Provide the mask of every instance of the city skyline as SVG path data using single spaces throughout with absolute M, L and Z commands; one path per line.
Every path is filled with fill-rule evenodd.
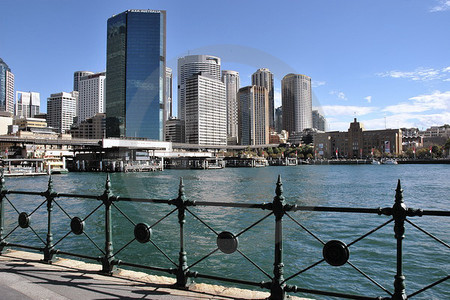
M 107 6 L 102 2 L 73 1 L 57 2 L 51 0 L 37 3 L 25 0 L 18 3 L 8 1 L 1 4 L 4 15 L 0 21 L 3 34 L 0 38 L 0 56 L 9 66 L 15 77 L 15 90 L 34 91 L 39 92 L 43 101 L 56 91 L 71 91 L 74 72 L 80 70 L 99 72 L 106 70 L 106 19 L 127 9 L 159 9 L 167 11 L 167 66 L 177 70 L 177 58 L 187 55 L 202 54 L 221 57 L 222 69 L 239 71 L 242 87 L 251 84 L 251 74 L 260 68 L 268 68 L 274 73 L 275 108 L 281 104 L 281 79 L 288 73 L 304 74 L 312 78 L 314 105 L 320 104 L 329 125 L 328 130 L 347 130 L 349 122 L 356 116 L 367 129 L 410 127 L 425 128 L 450 122 L 450 42 L 442 36 L 442 30 L 450 25 L 450 5 L 445 1 L 413 1 L 398 3 L 383 1 L 371 3 L 356 1 L 310 3 L 306 1 L 279 1 L 275 6 L 268 1 L 239 3 L 239 9 L 228 3 L 211 3 L 203 1 L 193 3 L 155 1 L 151 3 L 144 1 L 109 1 Z M 262 16 L 267 16 L 267 30 L 259 34 L 252 25 Z M 226 20 L 231 15 L 240 22 L 230 27 Z M 221 13 L 207 15 L 212 6 Z M 32 47 L 22 47 L 24 39 Z M 40 110 L 46 111 L 44 102 Z M 70 38 L 72 43 L 62 42 Z

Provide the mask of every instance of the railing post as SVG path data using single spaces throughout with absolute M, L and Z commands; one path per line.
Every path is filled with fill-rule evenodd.
M 275 250 L 274 271 L 273 269 L 274 276 L 272 281 L 271 290 L 271 294 L 269 299 L 276 300 L 284 300 L 286 297 L 284 279 L 283 275 L 284 271 L 283 256 L 283 234 L 282 219 L 285 213 L 284 208 L 286 204 L 285 199 L 283 195 L 283 191 L 281 177 L 279 174 L 278 179 L 276 186 L 276 195 L 273 201 L 273 212 L 275 216 Z
M 175 203 L 178 208 L 178 220 L 180 227 L 180 241 L 179 262 L 177 271 L 176 275 L 177 279 L 176 286 L 181 287 L 187 287 L 191 283 L 188 275 L 187 254 L 185 250 L 184 230 L 185 218 L 185 210 L 187 202 L 185 196 L 184 186 L 182 177 L 180 179 L 178 196 Z
M 115 259 L 113 255 L 112 227 L 111 212 L 111 206 L 114 196 L 111 190 L 111 184 L 109 175 L 108 173 L 105 186 L 104 194 L 100 197 L 105 207 L 105 256 L 101 259 L 102 263 L 102 269 L 101 273 L 107 274 L 109 275 L 113 274 L 116 269 Z
M 3 240 L 4 220 L 4 202 L 3 200 L 7 192 L 4 187 L 5 182 L 4 177 L 3 169 L 1 170 L 0 179 L 0 256 L 3 252 L 4 247 L 7 243 Z
M 53 236 L 51 228 L 52 218 L 53 202 L 54 198 L 58 195 L 54 192 L 53 187 L 53 183 L 51 175 L 50 174 L 49 178 L 47 191 L 43 193 L 43 196 L 45 196 L 47 201 L 47 210 L 48 214 L 47 215 L 48 219 L 47 226 L 47 232 L 46 245 L 43 251 L 44 253 L 44 257 L 43 261 L 51 264 L 53 261 L 54 252 L 53 247 Z
M 394 227 L 395 237 L 397 241 L 397 255 L 396 270 L 396 274 L 394 282 L 394 294 L 392 299 L 397 300 L 408 299 L 405 290 L 405 276 L 403 275 L 402 256 L 402 241 L 404 237 L 405 230 L 404 223 L 407 213 L 406 205 L 404 204 L 400 180 L 398 180 L 398 184 L 396 189 L 395 202 L 393 209 L 393 216 L 395 223 Z

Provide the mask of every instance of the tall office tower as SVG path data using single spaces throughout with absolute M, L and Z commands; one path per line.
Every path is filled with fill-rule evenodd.
M 12 114 L 14 113 L 14 75 L 11 70 L 5 62 L 0 58 L 0 111 L 4 111 L 8 112 Z
M 269 69 L 265 68 L 261 68 L 256 71 L 256 72 L 252 74 L 252 85 L 262 86 L 266 88 L 268 90 L 269 100 L 269 125 L 271 128 L 275 128 L 274 115 L 274 81 L 273 74 Z
M 166 55 L 166 10 L 128 10 L 108 19 L 107 28 L 106 101 L 106 131 L 107 137 L 138 137 L 164 141 L 165 119 L 165 109 L 164 105 L 165 89 Z
M 225 85 L 226 89 L 227 109 L 227 136 L 228 144 L 233 145 L 237 145 L 238 141 L 238 106 L 237 93 L 239 92 L 240 84 L 240 80 L 239 73 L 235 71 L 223 70 L 222 73 L 222 81 Z
M 220 80 L 220 70 L 221 62 L 220 58 L 214 56 L 206 55 L 190 55 L 178 59 L 178 117 L 179 119 L 184 120 L 186 119 L 185 113 L 186 97 L 186 80 L 195 74 L 202 72 L 208 72 L 213 79 Z
M 79 82 L 82 77 L 94 74 L 93 72 L 87 71 L 77 71 L 75 72 L 74 73 L 74 78 L 73 87 L 73 91 L 79 91 Z
M 166 114 L 165 119 L 166 121 L 173 117 L 173 112 L 172 108 L 173 102 L 173 73 L 171 68 L 167 67 L 166 68 L 166 79 L 165 100 Z
M 261 145 L 269 143 L 269 105 L 268 92 L 266 88 L 261 86 L 249 86 L 239 89 L 238 98 L 239 96 L 239 140 L 241 145 Z
M 312 113 L 312 119 L 313 125 L 312 127 L 320 131 L 325 131 L 326 125 L 326 121 L 323 115 L 320 114 L 318 110 L 313 110 Z
M 76 114 L 76 104 L 78 96 L 78 91 L 74 91 L 70 93 L 63 92 L 52 94 L 47 100 L 47 122 L 48 126 L 56 129 L 60 133 L 64 133 L 69 130 L 73 123 L 73 119 Z
M 85 120 L 93 117 L 99 113 L 104 113 L 105 84 L 106 72 L 95 73 L 89 75 L 81 77 L 79 81 L 79 95 L 78 100 L 77 107 L 78 125 Z
M 276 132 L 281 133 L 282 129 L 283 131 L 282 118 L 282 106 L 281 106 L 275 109 L 275 128 Z
M 186 94 L 185 105 L 186 103 L 185 135 L 186 143 L 204 145 L 227 145 L 227 129 L 226 104 L 225 85 L 215 77 L 206 72 L 201 72 L 192 76 L 185 81 Z
M 40 113 L 40 94 L 36 92 L 27 92 L 17 91 L 16 94 L 15 112 L 14 113 L 15 116 L 21 118 L 33 118 Z
M 288 131 L 291 136 L 294 133 L 300 133 L 305 129 L 312 128 L 312 101 L 311 78 L 305 75 L 297 74 L 288 74 L 281 81 L 282 89 L 283 124 L 283 129 Z

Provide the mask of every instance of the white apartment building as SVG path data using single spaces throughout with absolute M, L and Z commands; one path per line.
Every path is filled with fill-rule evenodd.
M 70 128 L 73 123 L 73 120 L 76 115 L 76 105 L 78 96 L 78 92 L 74 91 L 70 93 L 64 92 L 52 94 L 47 100 L 47 122 L 48 126 L 56 129 L 60 133 L 66 133 Z
M 238 143 L 238 102 L 237 93 L 239 92 L 240 84 L 240 79 L 238 71 L 224 70 L 222 72 L 222 81 L 225 85 L 226 90 L 227 112 L 227 134 L 228 144 L 232 145 Z
M 28 92 L 16 91 L 16 100 L 14 112 L 15 117 L 24 118 L 34 118 L 34 116 L 40 113 L 40 94 L 37 92 Z
M 75 73 L 74 71 L 74 76 L 73 91 L 79 91 L 79 82 L 81 79 L 81 78 L 89 75 L 93 75 L 94 73 L 90 71 L 76 71 Z
M 79 94 L 77 108 L 78 124 L 86 120 L 95 116 L 96 114 L 105 112 L 105 108 L 104 104 L 105 98 L 105 84 L 106 72 L 99 72 L 101 73 L 91 74 L 80 78 L 78 84 Z
M 239 140 L 241 145 L 260 145 L 269 144 L 269 138 L 270 134 L 269 127 L 269 105 L 268 92 L 266 88 L 261 86 L 248 86 L 240 89 L 238 94 L 240 107 L 239 110 Z
M 283 125 L 283 129 L 288 131 L 291 136 L 294 133 L 300 133 L 305 129 L 313 127 L 312 118 L 312 101 L 311 78 L 305 75 L 290 73 L 283 78 L 281 83 L 282 87 L 282 101 L 283 115 L 282 119 Z
M 227 125 L 225 85 L 219 80 L 205 72 L 204 72 L 192 76 L 186 80 L 186 102 L 185 137 L 186 143 L 204 145 L 227 145 Z

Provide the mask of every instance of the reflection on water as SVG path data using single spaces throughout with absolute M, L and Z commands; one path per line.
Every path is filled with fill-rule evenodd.
M 408 207 L 448 211 L 449 189 L 446 179 L 450 174 L 450 169 L 447 165 L 347 166 L 323 166 L 276 167 L 209 170 L 169 170 L 153 173 L 111 173 L 112 192 L 123 197 L 170 199 L 177 198 L 179 181 L 183 177 L 187 198 L 196 201 L 253 203 L 272 202 L 275 192 L 277 176 L 281 173 L 286 201 L 292 204 L 315 206 L 337 206 L 374 208 L 392 206 L 398 178 L 402 180 L 405 202 Z M 153 228 L 152 241 L 174 261 L 178 262 L 179 238 L 177 211 L 168 215 L 175 207 L 164 204 L 119 202 L 112 208 L 114 248 L 116 252 L 133 239 L 134 224 L 144 222 L 151 225 L 168 216 Z M 449 274 L 449 250 L 406 223 L 404 266 L 408 293 L 412 292 Z M 390 219 L 386 216 L 308 212 L 289 212 L 291 217 L 314 233 L 323 243 L 336 238 L 347 244 Z M 395 242 L 392 223 L 350 247 L 350 260 L 359 268 L 388 289 L 392 290 L 395 267 Z M 373 285 L 350 266 L 332 267 L 323 263 L 288 282 L 305 288 L 320 289 L 374 296 L 384 296 L 384 292 Z M 285 278 L 322 259 L 322 244 L 287 217 L 283 220 Z M 188 209 L 216 232 L 229 231 L 238 234 L 271 212 L 258 209 L 247 209 L 193 206 Z M 271 216 L 239 236 L 239 249 L 268 273 L 272 275 L 274 250 L 274 218 Z M 218 251 L 194 267 L 193 271 L 260 282 L 269 279 L 238 253 L 227 255 Z M 216 234 L 187 211 L 186 216 L 186 249 L 189 266 L 216 249 Z M 58 206 L 54 207 L 53 229 L 55 243 L 70 231 L 70 217 L 85 218 L 101 201 L 92 200 L 57 198 Z M 73 173 L 53 177 L 55 192 L 102 195 L 107 175 L 94 173 Z M 175 267 L 151 243 L 141 244 L 135 241 L 115 257 L 124 261 L 163 267 Z M 84 235 L 78 236 L 71 234 L 58 245 L 58 249 L 97 256 L 102 254 Z M 449 236 L 449 218 L 439 217 L 413 218 L 413 222 L 444 240 Z M 86 232 L 100 248 L 104 248 L 104 208 L 100 207 L 86 222 Z M 13 190 L 47 190 L 47 177 L 7 179 L 6 188 Z M 45 199 L 41 198 L 7 195 L 19 211 L 31 211 Z M 32 216 L 32 226 L 43 240 L 46 236 L 46 206 L 42 205 Z M 416 299 L 443 299 L 450 298 L 448 281 L 437 286 Z M 42 242 L 30 230 L 18 229 L 7 240 L 19 242 L 30 239 L 35 246 L 42 246 Z M 5 226 L 7 232 L 17 224 L 17 215 L 7 203 Z

